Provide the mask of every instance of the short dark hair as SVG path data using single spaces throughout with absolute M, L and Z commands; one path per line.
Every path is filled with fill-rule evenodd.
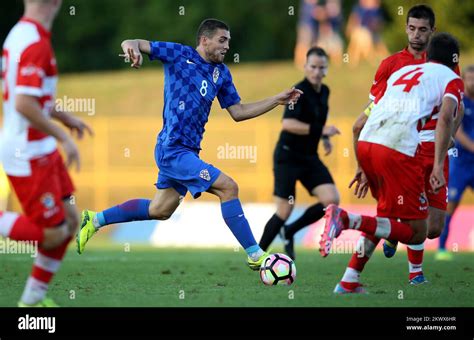
M 312 55 L 316 55 L 322 57 L 326 57 L 326 59 L 330 59 L 329 58 L 327 54 L 323 48 L 319 47 L 316 46 L 309 49 L 306 55 L 306 59 L 307 59 Z
M 427 53 L 427 61 L 435 61 L 445 65 L 451 68 L 458 64 L 459 60 L 459 44 L 457 40 L 451 34 L 447 33 L 439 33 L 432 37 L 428 46 Z
M 207 38 L 212 38 L 217 30 L 219 29 L 223 29 L 229 31 L 229 26 L 225 23 L 216 19 L 204 19 L 199 26 L 197 34 L 197 45 L 199 45 L 201 36 L 202 37 L 203 36 L 209 37 Z
M 429 20 L 429 24 L 431 28 L 434 28 L 435 24 L 435 15 L 433 11 L 430 6 L 424 5 L 415 5 L 408 11 L 407 18 L 407 24 L 410 17 L 418 19 L 425 19 Z

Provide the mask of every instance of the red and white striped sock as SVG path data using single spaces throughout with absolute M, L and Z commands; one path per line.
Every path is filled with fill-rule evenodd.
M 407 248 L 407 253 L 409 268 L 409 280 L 410 280 L 419 275 L 423 274 L 422 270 L 422 266 L 424 251 L 424 243 L 420 243 L 422 244 L 414 245 L 408 245 Z
M 68 245 L 71 238 L 68 238 L 62 245 L 52 250 L 45 250 L 40 248 L 33 264 L 33 268 L 22 295 L 21 300 L 23 303 L 31 305 L 35 304 L 44 299 L 48 290 L 48 286 L 54 275 L 59 269 Z
M 0 235 L 18 241 L 35 241 L 39 244 L 43 242 L 44 238 L 43 230 L 36 225 L 32 223 L 29 219 L 24 216 L 17 213 L 11 212 L 0 212 Z
M 341 216 L 343 222 L 348 228 L 362 231 L 369 235 L 372 235 L 379 238 L 394 240 L 404 243 L 408 243 L 412 238 L 414 233 L 410 225 L 405 223 L 399 222 L 393 219 L 381 217 L 373 217 L 350 213 L 343 210 Z
M 343 276 L 341 280 L 340 285 L 344 288 L 348 290 L 352 290 L 360 285 L 360 273 L 364 270 L 365 265 L 372 255 L 380 239 L 373 236 L 362 233 L 358 241 L 356 251 L 352 256 Z

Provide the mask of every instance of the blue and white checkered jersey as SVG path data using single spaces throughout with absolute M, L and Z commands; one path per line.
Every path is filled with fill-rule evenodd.
M 236 104 L 241 100 L 233 83 L 231 73 L 225 64 L 216 64 L 205 61 L 194 48 L 177 43 L 154 41 L 149 43 L 151 48 L 150 60 L 160 60 L 164 63 L 165 80 L 163 118 L 163 128 L 157 139 L 157 143 L 164 146 L 184 146 L 200 151 L 200 145 L 213 101 L 217 95 L 220 105 L 223 109 Z

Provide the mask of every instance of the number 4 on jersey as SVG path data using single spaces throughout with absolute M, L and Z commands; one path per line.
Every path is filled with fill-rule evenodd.
M 393 83 L 393 86 L 398 85 L 405 85 L 405 88 L 402 90 L 405 92 L 410 92 L 412 88 L 420 83 L 419 79 L 423 73 L 424 72 L 419 72 L 415 73 L 412 77 L 407 79 L 406 77 L 415 72 L 421 69 L 420 67 L 415 68 L 415 69 L 404 74 L 397 80 Z

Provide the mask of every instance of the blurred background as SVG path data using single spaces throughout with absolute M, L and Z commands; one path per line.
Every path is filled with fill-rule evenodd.
M 153 155 L 156 136 L 162 127 L 163 75 L 161 63 L 145 61 L 143 69 L 133 70 L 119 58 L 121 40 L 132 38 L 178 42 L 194 46 L 197 27 L 204 18 L 214 17 L 227 22 L 231 29 L 231 45 L 226 60 L 244 103 L 265 98 L 293 85 L 303 78 L 302 68 L 306 52 L 311 46 L 318 45 L 326 48 L 331 60 L 329 72 L 325 82 L 331 88 L 329 124 L 338 126 L 342 134 L 332 139 L 334 149 L 331 155 L 320 157 L 331 171 L 340 192 L 342 205 L 366 213 L 375 213 L 374 200 L 370 197 L 359 201 L 347 187 L 355 172 L 355 160 L 352 148 L 352 124 L 368 102 L 368 93 L 377 67 L 382 59 L 406 46 L 405 22 L 407 12 L 417 1 L 340 0 L 282 0 L 222 1 L 124 0 L 65 0 L 54 24 L 52 38 L 60 74 L 57 103 L 87 121 L 95 131 L 95 136 L 79 142 L 82 159 L 82 171 L 72 173 L 77 189 L 76 203 L 80 209 L 101 210 L 132 198 L 150 198 L 154 196 L 157 173 Z M 218 167 L 237 181 L 248 218 L 258 238 L 267 220 L 274 212 L 272 201 L 273 184 L 272 153 L 279 134 L 283 108 L 278 108 L 257 119 L 236 124 L 216 103 L 213 107 L 202 145 L 202 158 Z M 234 246 L 235 242 L 221 218 L 217 198 L 206 193 L 196 202 L 189 195 L 170 221 L 164 222 L 135 223 L 106 229 L 101 237 L 119 242 L 140 242 L 168 246 Z M 458 38 L 462 46 L 461 67 L 474 63 L 474 1 L 433 0 L 423 1 L 435 10 L 437 30 L 450 32 Z M 454 219 L 449 243 L 458 245 L 460 249 L 474 250 L 474 194 L 468 190 Z M 22 15 L 23 5 L 21 0 L 11 0 L 0 5 L 0 40 L 4 41 L 8 32 Z M 297 234 L 297 241 L 305 247 L 315 247 L 320 226 L 316 224 Z M 307 205 L 315 201 L 298 185 L 295 210 L 290 220 L 298 217 Z M 2 204 L 13 210 L 20 210 L 14 194 L 9 194 L 8 182 L 0 178 Z

